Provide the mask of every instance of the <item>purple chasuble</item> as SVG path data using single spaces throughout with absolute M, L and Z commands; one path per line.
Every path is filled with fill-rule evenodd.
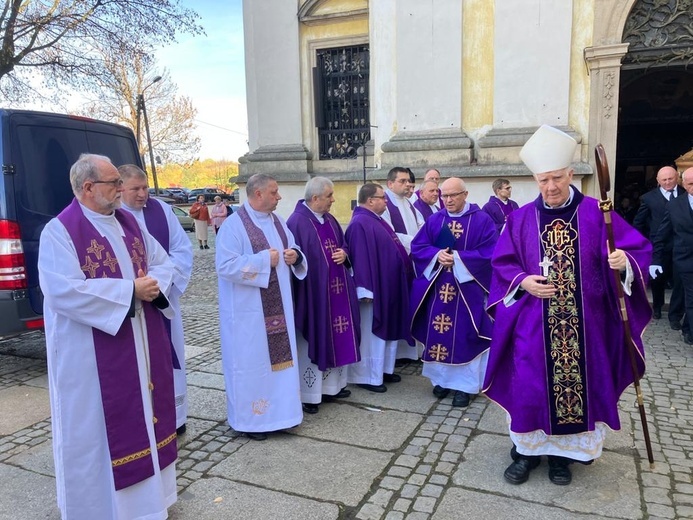
M 497 228 L 497 231 L 500 233 L 509 215 L 519 207 L 515 201 L 509 199 L 505 205 L 497 196 L 491 196 L 486 204 L 482 208 L 493 220 Z
M 293 363 L 285 313 L 276 268 L 271 268 L 267 289 L 259 288 L 260 292 L 266 330 L 270 361 L 272 371 L 279 371 L 292 367 Z M 237 212 L 244 226 L 254 253 L 270 249 L 269 243 L 262 230 L 254 224 L 245 207 L 241 207 Z M 285 232 L 279 221 L 274 214 L 269 213 L 286 250 L 288 246 L 288 240 Z
M 292 232 L 297 243 L 307 257 L 310 268 L 304 280 L 293 279 L 296 326 L 308 343 L 308 357 L 321 371 L 354 363 L 360 361 L 360 312 L 354 282 L 346 267 L 347 262 L 338 266 L 332 259 L 333 250 L 341 248 L 348 253 L 341 228 L 335 218 L 329 212 L 323 215 L 322 225 L 310 209 L 304 205 L 303 200 L 299 200 L 294 211 L 287 221 L 287 226 Z
M 619 308 L 614 278 L 607 261 L 607 236 L 603 216 L 596 199 L 584 196 L 574 188 L 574 199 L 566 208 L 546 209 L 541 197 L 510 215 L 492 258 L 493 273 L 488 310 L 496 320 L 484 386 L 486 394 L 510 414 L 512 431 L 520 434 L 542 429 L 547 435 L 563 435 L 595 430 L 595 422 L 603 422 L 616 431 L 620 426 L 617 404 L 620 396 L 633 379 Z M 644 352 L 641 336 L 652 315 L 646 292 L 647 273 L 651 260 L 651 246 L 646 239 L 619 216 L 612 213 L 616 247 L 625 251 L 634 273 L 631 296 L 625 296 L 634 345 L 639 353 L 637 363 L 640 376 L 644 373 Z M 520 289 L 509 307 L 503 302 L 528 275 L 541 275 L 546 268 L 548 279 L 558 290 L 551 299 L 539 299 Z
M 109 448 L 116 490 L 124 489 L 154 475 L 154 471 L 142 400 L 133 327 L 130 318 L 126 318 L 116 335 L 112 336 L 98 329 L 93 328 L 93 338 Z M 147 328 L 147 347 L 149 360 L 150 395 L 154 417 L 154 428 L 160 469 L 174 462 L 177 456 L 174 393 L 170 343 L 167 339 L 161 314 L 150 302 L 141 301 Z M 72 203 L 57 216 L 68 232 L 80 260 L 86 279 L 101 278 L 122 278 L 122 273 L 111 245 L 97 230 L 84 214 L 77 200 L 73 199 Z M 135 274 L 140 269 L 147 270 L 143 236 L 135 218 L 126 211 L 118 209 L 114 213 L 125 234 L 123 238 L 131 257 Z
M 410 331 L 409 293 L 413 274 L 412 262 L 395 233 L 387 222 L 373 212 L 363 207 L 355 207 L 349 226 L 344 234 L 354 272 L 354 280 L 356 287 L 363 287 L 373 293 L 373 321 L 372 332 L 379 338 L 389 341 L 404 339 L 410 344 L 414 344 Z
M 413 203 L 414 208 L 420 212 L 424 219 L 426 222 L 428 219 L 436 210 L 428 204 L 423 201 L 419 198 Z
M 389 212 L 392 225 L 396 233 L 409 234 L 402 216 L 399 208 L 391 199 L 389 195 L 386 192 L 385 194 L 387 206 Z M 407 204 L 416 218 L 416 212 L 413 206 L 409 201 L 405 199 L 405 204 Z
M 475 204 L 471 204 L 469 210 L 460 216 L 451 217 L 446 209 L 432 215 L 412 242 L 412 256 L 417 274 L 412 291 L 412 331 L 414 338 L 424 344 L 423 361 L 456 365 L 468 363 L 489 348 L 493 324 L 485 309 L 485 305 L 490 284 L 491 270 L 490 260 L 498 237 L 493 220 Z M 452 247 L 457 253 L 474 280 L 459 284 L 452 269 L 438 265 L 433 277 L 430 281 L 422 273 L 443 248 L 440 242 L 441 232 L 449 234 L 454 243 Z
M 156 202 L 151 201 L 142 208 L 147 230 L 157 241 L 163 247 L 168 255 L 170 251 L 170 240 L 168 222 L 162 206 Z M 171 333 L 171 321 L 162 315 L 168 336 L 171 341 L 171 350 L 173 369 L 181 370 L 181 366 L 173 345 Z

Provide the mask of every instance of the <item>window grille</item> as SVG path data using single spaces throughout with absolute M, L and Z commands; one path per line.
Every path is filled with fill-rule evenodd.
M 359 147 L 363 146 L 370 138 L 369 101 L 369 55 L 368 44 L 338 48 L 317 50 L 317 65 L 313 70 L 316 124 L 319 138 L 319 159 L 336 159 L 355 158 Z

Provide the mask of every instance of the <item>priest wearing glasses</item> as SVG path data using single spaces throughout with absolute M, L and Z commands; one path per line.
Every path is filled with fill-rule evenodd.
M 556 485 L 569 485 L 572 479 L 570 464 L 576 461 L 587 465 L 600 456 L 608 430 L 620 430 L 617 404 L 621 394 L 633 381 L 612 269 L 620 272 L 637 360 L 637 370 L 641 376 L 645 368 L 642 332 L 652 316 L 645 289 L 652 248 L 645 238 L 612 211 L 616 251 L 608 254 L 606 225 L 596 199 L 584 195 L 571 184 L 573 173 L 571 165 L 577 146 L 575 139 L 557 129 L 544 124 L 527 142 L 520 152 L 520 158 L 534 175 L 540 194 L 537 199 L 510 214 L 492 259 L 493 269 L 488 310 L 495 320 L 485 384 L 485 393 L 508 413 L 512 462 L 503 475 L 511 485 L 527 482 L 531 471 L 540 465 L 542 455 L 547 455 L 549 480 Z

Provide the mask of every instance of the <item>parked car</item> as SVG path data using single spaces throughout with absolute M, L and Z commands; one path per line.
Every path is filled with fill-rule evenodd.
M 215 188 L 197 188 L 190 191 L 188 198 L 188 202 L 195 202 L 200 194 L 205 196 L 205 202 L 214 202 L 214 198 L 217 196 L 220 196 L 222 200 L 233 200 L 233 197 L 222 190 Z
M 194 220 L 189 215 L 188 211 L 183 208 L 176 206 L 172 206 L 172 209 L 179 222 L 185 231 L 194 231 Z
M 174 195 L 181 198 L 181 202 L 186 203 L 187 203 L 189 190 L 184 189 L 184 188 L 173 187 L 169 187 L 165 189 L 167 190 Z
M 175 203 L 187 203 L 187 197 L 182 192 L 176 193 L 168 189 L 159 188 L 157 197 L 170 203 L 167 199 L 171 199 Z M 155 196 L 155 188 L 151 187 L 149 189 L 149 196 Z
M 94 153 L 108 156 L 114 164 L 134 164 L 141 167 L 141 160 L 134 134 L 126 127 L 85 117 L 21 110 L 0 110 L 0 161 L 3 173 L 0 177 L 0 277 L 0 339 L 43 327 L 43 299 L 38 280 L 38 257 L 39 237 L 46 223 L 64 209 L 74 198 L 69 178 L 70 167 L 82 153 Z

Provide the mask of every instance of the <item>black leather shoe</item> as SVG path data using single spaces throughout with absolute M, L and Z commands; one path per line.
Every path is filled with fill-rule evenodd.
M 358 384 L 356 385 L 366 390 L 377 393 L 383 393 L 387 391 L 387 387 L 384 384 L 378 385 L 362 384 Z
M 572 475 L 568 466 L 572 461 L 566 458 L 557 456 L 548 456 L 549 471 L 548 475 L 551 482 L 557 485 L 569 485 L 572 480 Z
M 510 483 L 516 485 L 522 484 L 528 480 L 530 471 L 536 468 L 540 462 L 540 457 L 536 456 L 525 456 L 518 453 L 518 458 L 504 471 L 504 478 Z
M 267 439 L 268 438 L 267 433 L 263 432 L 245 432 L 245 435 L 249 438 L 253 440 L 259 441 L 263 441 Z
M 331 402 L 335 400 L 336 399 L 343 399 L 348 397 L 351 395 L 351 391 L 344 387 L 337 394 L 333 395 L 329 395 L 323 394 L 322 397 L 322 401 L 325 402 Z
M 183 435 L 186 431 L 187 429 L 186 424 L 184 424 L 182 425 L 176 429 L 177 436 L 179 436 Z
M 410 364 L 411 360 L 404 358 L 400 358 L 395 360 L 395 365 L 393 365 L 397 368 L 400 368 L 406 366 Z
M 683 334 L 683 340 L 686 344 L 691 345 L 693 345 L 693 335 L 689 333 L 687 334 Z
M 467 407 L 470 403 L 470 395 L 465 392 L 461 391 L 456 391 L 452 401 L 452 407 Z
M 682 330 L 682 325 L 678 322 L 670 322 L 670 325 L 671 329 L 677 331 Z
M 660 319 L 661 319 L 661 309 L 654 309 L 653 312 L 653 318 L 657 320 Z
M 437 398 L 442 399 L 448 396 L 450 392 L 450 389 L 442 387 L 443 386 L 437 385 L 433 387 L 433 393 Z
M 302 408 L 305 413 L 312 414 L 317 414 L 319 410 L 319 408 L 318 404 L 306 403 L 302 403 Z
M 401 382 L 401 376 L 398 374 L 393 374 L 384 374 L 383 377 L 383 381 L 389 383 L 396 383 Z

